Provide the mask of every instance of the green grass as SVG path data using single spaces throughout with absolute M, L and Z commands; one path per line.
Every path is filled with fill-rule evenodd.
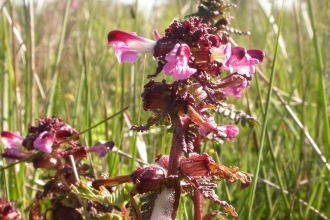
M 79 1 L 79 8 L 75 10 L 69 8 L 70 1 L 53 1 L 31 8 L 23 4 L 13 4 L 9 0 L 1 9 L 0 35 L 2 40 L 0 47 L 0 130 L 20 131 L 25 136 L 29 124 L 35 124 L 37 117 L 57 115 L 80 131 L 85 130 L 128 106 L 127 114 L 115 117 L 82 135 L 82 141 L 89 146 L 99 140 L 110 140 L 115 142 L 118 149 L 132 156 L 133 160 L 111 152 L 103 162 L 96 158 L 90 158 L 97 176 L 105 169 L 111 176 L 130 174 L 136 166 L 133 158 L 140 158 L 139 151 L 146 151 L 148 162 L 152 163 L 158 154 L 168 154 L 172 137 L 162 128 L 143 135 L 129 132 L 130 124 L 145 124 L 151 113 L 142 111 L 140 95 L 146 82 L 146 75 L 154 73 L 156 62 L 152 62 L 152 55 L 142 55 L 136 64 L 118 64 L 112 48 L 107 46 L 107 33 L 112 30 L 119 29 L 153 39 L 152 30 L 157 29 L 161 35 L 171 22 L 193 12 L 197 3 L 193 1 L 169 1 L 165 7 L 155 7 L 148 16 L 142 11 L 136 11 L 135 18 L 131 15 L 131 6 L 116 4 L 112 1 L 90 1 Z M 264 64 L 258 67 L 250 88 L 244 92 L 240 100 L 229 99 L 227 103 L 235 104 L 236 108 L 255 116 L 261 121 L 262 125 L 253 129 L 240 126 L 240 134 L 233 143 L 228 142 L 221 146 L 216 143 L 208 142 L 204 150 L 224 165 L 237 166 L 243 171 L 253 174 L 255 183 L 240 192 L 238 185 L 221 182 L 217 191 L 220 199 L 227 201 L 235 207 L 241 219 L 330 219 L 330 171 L 325 162 L 330 158 L 329 110 L 329 60 L 330 52 L 329 37 L 330 30 L 329 19 L 330 1 L 301 0 L 296 4 L 282 10 L 271 2 L 271 11 L 265 11 L 257 0 L 251 1 L 236 0 L 237 7 L 230 10 L 233 17 L 232 26 L 238 29 L 251 31 L 251 36 L 230 35 L 238 45 L 248 48 L 257 48 L 265 51 L 266 57 Z M 16 200 L 25 220 L 28 216 L 23 210 L 31 203 L 37 189 L 43 189 L 37 182 L 44 174 L 35 171 L 29 163 L 23 163 L 0 172 L 1 195 L 12 201 Z M 189 198 L 182 198 L 179 219 L 192 219 L 193 208 Z M 204 210 L 222 210 L 208 200 Z M 218 117 L 222 123 L 230 123 L 230 119 Z M 1 159 L 1 166 L 9 165 L 6 160 Z M 22 45 L 19 40 L 20 36 L 24 40 Z M 156 79 L 161 82 L 161 73 Z

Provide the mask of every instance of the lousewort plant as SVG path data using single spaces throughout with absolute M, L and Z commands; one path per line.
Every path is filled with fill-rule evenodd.
M 234 125 L 217 125 L 211 112 L 219 112 L 237 122 L 241 120 L 244 125 L 247 121 L 251 126 L 259 121 L 229 106 L 224 102 L 231 96 L 239 99 L 243 90 L 249 87 L 257 64 L 262 64 L 264 57 L 264 52 L 256 49 L 250 50 L 237 46 L 233 46 L 230 42 L 226 26 L 230 20 L 230 16 L 221 11 L 231 5 L 222 1 L 202 1 L 200 8 L 204 8 L 203 13 L 197 12 L 183 22 L 175 21 L 166 29 L 163 37 L 156 31 L 154 32 L 156 40 L 152 40 L 119 30 L 113 30 L 108 35 L 108 44 L 113 46 L 119 63 L 126 62 L 132 63 L 137 61 L 140 53 L 152 53 L 158 65 L 154 73 L 147 77 L 152 79 L 145 85 L 142 95 L 144 110 L 153 112 L 145 125 L 134 126 L 130 129 L 140 132 L 148 131 L 151 126 L 165 125 L 171 127 L 172 139 L 170 155 L 160 155 L 155 164 L 139 168 L 130 175 L 95 180 L 92 184 L 94 188 L 102 190 L 101 186 L 113 187 L 126 182 L 130 182 L 134 184 L 130 200 L 136 219 L 176 219 L 180 198 L 183 193 L 192 193 L 195 210 L 195 219 L 203 219 L 203 199 L 209 199 L 221 206 L 234 217 L 238 217 L 234 207 L 219 199 L 214 190 L 217 186 L 217 182 L 226 179 L 230 182 L 241 181 L 241 190 L 251 184 L 251 177 L 246 173 L 239 171 L 237 167 L 229 167 L 215 163 L 211 157 L 201 151 L 201 144 L 208 139 L 214 139 L 221 143 L 227 140 L 232 141 L 239 134 L 239 129 Z M 141 208 L 141 212 L 133 197 L 137 194 L 145 194 L 144 199 L 145 203 Z M 156 78 L 161 73 L 173 76 L 173 81 L 169 82 L 163 81 L 157 83 Z M 215 9 L 218 15 L 213 17 L 203 16 L 208 10 L 207 16 Z M 204 219 L 211 219 L 213 215 L 222 215 L 209 213 Z M 213 22 L 218 18 L 218 22 Z
M 74 195 L 69 196 L 70 190 L 70 185 L 77 184 L 79 177 L 83 177 L 88 180 L 93 180 L 93 175 L 89 172 L 90 166 L 79 161 L 87 156 L 91 153 L 97 154 L 100 158 L 105 157 L 107 150 L 111 150 L 115 147 L 113 142 L 96 143 L 93 147 L 88 147 L 82 146 L 79 142 L 79 133 L 61 119 L 54 116 L 50 118 L 39 118 L 36 126 L 29 125 L 28 134 L 25 138 L 18 133 L 14 133 L 7 131 L 1 131 L 1 140 L 7 146 L 1 156 L 7 159 L 11 162 L 18 160 L 22 160 L 33 164 L 34 169 L 43 169 L 53 173 L 53 176 L 44 177 L 45 183 L 43 187 L 43 191 L 38 191 L 36 195 L 35 201 L 31 206 L 29 212 L 29 219 L 47 219 L 47 212 L 52 212 L 52 218 L 59 219 L 83 219 L 83 215 L 79 209 L 82 209 L 83 205 L 80 199 Z M 1 219 L 20 219 L 20 214 L 17 210 L 13 208 L 13 204 L 2 199 L 0 206 L 4 210 L 0 212 L 0 217 L 5 216 Z M 97 210 L 96 214 L 105 213 L 113 213 L 114 207 L 110 206 L 105 206 L 96 202 L 88 201 L 85 207 L 87 212 L 91 212 Z M 47 201 L 52 204 L 45 213 L 41 213 L 42 208 Z M 7 216 L 14 216 L 11 218 L 4 218 Z
M 90 171 L 90 166 L 80 161 L 90 153 L 96 153 L 100 158 L 106 155 L 107 149 L 114 150 L 114 142 L 99 143 L 90 148 L 79 143 L 79 132 L 55 116 L 48 118 L 39 118 L 36 126 L 30 125 L 27 136 L 23 137 L 18 132 L 1 131 L 1 139 L 7 147 L 1 155 L 11 162 L 24 161 L 33 164 L 34 168 L 51 171 L 55 175 L 44 177 L 46 181 L 42 191 L 37 192 L 35 200 L 29 208 L 29 219 L 45 219 L 50 216 L 56 219 L 153 219 L 177 219 L 181 195 L 191 195 L 194 206 L 194 219 L 213 219 L 225 215 L 219 211 L 204 213 L 203 206 L 205 198 L 223 207 L 224 211 L 234 217 L 239 217 L 234 207 L 226 202 L 221 200 L 215 192 L 219 181 L 226 180 L 232 183 L 239 181 L 242 189 L 249 186 L 252 180 L 249 174 L 241 171 L 237 168 L 216 163 L 212 157 L 202 151 L 201 146 L 205 141 L 213 139 L 221 144 L 225 141 L 233 141 L 239 133 L 239 128 L 234 124 L 218 125 L 212 113 L 228 116 L 233 122 L 251 126 L 259 123 L 256 119 L 226 103 L 230 96 L 239 99 L 245 89 L 249 88 L 257 64 L 263 63 L 264 52 L 256 49 L 250 50 L 231 44 L 229 34 L 233 32 L 240 34 L 249 34 L 228 27 L 231 17 L 224 9 L 233 6 L 226 1 L 216 1 L 206 0 L 201 2 L 198 11 L 190 16 L 184 22 L 175 21 L 167 28 L 163 36 L 154 30 L 155 41 L 119 30 L 113 30 L 108 35 L 108 44 L 113 46 L 119 63 L 126 62 L 130 63 L 137 62 L 140 53 L 151 53 L 158 64 L 156 70 L 147 77 L 151 80 L 144 85 L 144 90 L 141 96 L 143 100 L 143 109 L 153 113 L 145 125 L 135 125 L 130 128 L 137 132 L 146 132 L 153 126 L 168 126 L 172 135 L 170 155 L 159 155 L 154 163 L 137 169 L 129 175 L 109 177 L 105 174 L 98 180 Z M 116 187 L 125 183 L 132 183 L 133 187 L 126 199 L 128 206 L 118 206 L 113 203 L 112 194 L 116 191 Z M 20 213 L 13 207 L 13 203 L 2 198 L 0 216 L 13 216 L 13 219 L 20 219 Z M 157 76 L 162 73 L 172 76 L 170 81 L 157 81 Z M 140 205 L 133 198 L 140 193 Z

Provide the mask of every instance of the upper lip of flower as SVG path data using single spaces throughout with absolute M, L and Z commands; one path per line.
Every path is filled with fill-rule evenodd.
M 115 30 L 108 33 L 108 45 L 113 45 L 115 49 L 115 53 L 117 57 L 119 63 L 126 62 L 132 63 L 138 60 L 138 53 L 152 53 L 154 52 L 154 48 L 156 44 L 156 41 L 137 36 L 136 33 L 128 33 L 123 31 L 117 30 Z M 157 39 L 158 37 L 159 33 L 155 31 L 155 35 Z M 156 33 L 158 34 L 157 36 Z
M 154 46 L 156 45 L 156 41 L 151 40 L 146 38 L 140 37 L 132 33 L 128 33 L 123 31 L 117 30 L 115 30 L 108 33 L 108 45 L 111 45 L 117 42 L 121 42 L 125 43 L 128 47 L 137 52 L 142 53 L 148 53 L 153 52 Z

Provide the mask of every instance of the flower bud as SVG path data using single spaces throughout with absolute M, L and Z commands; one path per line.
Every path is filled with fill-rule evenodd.
M 136 171 L 132 173 L 131 178 L 134 183 L 136 186 L 137 192 L 141 194 L 144 193 L 157 190 L 163 187 L 165 184 L 167 172 L 165 169 L 157 165 L 151 165 L 144 168 L 138 168 Z
M 33 165 L 35 169 L 40 168 L 49 170 L 56 169 L 56 168 L 58 164 L 58 160 L 56 158 L 48 157 L 37 157 L 32 160 L 33 164 Z

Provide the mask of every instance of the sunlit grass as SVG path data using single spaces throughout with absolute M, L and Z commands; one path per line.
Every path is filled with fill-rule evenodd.
M 129 128 L 135 124 L 145 124 L 150 113 L 142 111 L 140 94 L 149 74 L 153 74 L 156 64 L 150 55 L 142 56 L 136 64 L 118 64 L 112 48 L 107 46 L 107 34 L 110 30 L 119 29 L 130 32 L 134 31 L 147 38 L 154 39 L 153 30 L 157 29 L 161 35 L 171 22 L 193 12 L 197 4 L 193 1 L 170 1 L 154 8 L 146 18 L 144 11 L 131 12 L 135 6 L 122 5 L 111 1 L 79 1 L 79 8 L 70 8 L 70 1 L 51 1 L 29 9 L 29 5 L 7 3 L 1 6 L 0 34 L 2 41 L 0 45 L 0 71 L 2 75 L 0 85 L 0 130 L 20 131 L 25 136 L 29 124 L 35 124 L 38 117 L 56 115 L 75 127 L 79 131 L 85 130 L 126 107 L 131 106 L 125 115 L 115 117 L 83 135 L 82 140 L 87 146 L 99 140 L 110 140 L 115 142 L 118 149 L 136 158 L 141 158 L 140 151 L 146 153 L 149 163 L 153 163 L 158 154 L 168 154 L 171 141 L 165 127 L 147 134 L 130 133 Z M 330 196 L 330 174 L 321 155 L 328 159 L 330 150 L 329 117 L 329 51 L 329 1 L 319 1 L 301 0 L 283 10 L 283 25 L 279 25 L 280 8 L 273 7 L 273 1 L 268 5 L 261 1 L 248 1 L 236 0 L 237 7 L 230 10 L 233 17 L 232 26 L 238 29 L 251 31 L 251 36 L 230 34 L 233 40 L 243 47 L 263 49 L 266 54 L 266 61 L 259 68 L 252 82 L 250 89 L 245 91 L 240 100 L 229 99 L 227 103 L 234 103 L 236 108 L 255 116 L 264 124 L 264 114 L 269 115 L 267 124 L 252 129 L 240 127 L 241 133 L 235 141 L 221 146 L 210 142 L 205 145 L 205 151 L 224 164 L 238 167 L 243 171 L 254 174 L 260 158 L 259 178 L 253 186 L 239 192 L 239 186 L 221 182 L 217 192 L 221 200 L 226 200 L 236 208 L 240 219 L 294 219 L 319 219 L 330 218 L 329 200 Z M 26 219 L 25 208 L 32 202 L 37 189 L 43 189 L 39 184 L 42 175 L 29 164 L 24 163 L 0 172 L 1 195 L 12 201 L 17 200 L 17 204 Z M 111 152 L 104 161 L 95 158 L 90 158 L 97 176 L 106 169 L 111 176 L 130 174 L 137 164 L 133 160 Z M 188 198 L 183 198 L 179 213 L 179 219 L 192 219 L 193 208 Z M 205 211 L 222 209 L 210 202 L 205 202 Z M 269 90 L 272 74 L 274 74 L 273 90 Z M 218 117 L 224 123 L 229 123 L 230 119 Z M 1 166 L 9 165 L 6 160 L 1 159 Z M 302 123 L 305 130 L 301 129 L 295 117 Z M 278 39 L 276 25 L 281 31 Z M 19 40 L 20 36 L 24 40 L 22 45 Z M 160 74 L 156 80 L 162 81 Z M 15 33 L 10 20 L 14 23 Z M 314 145 L 321 151 L 316 152 Z

